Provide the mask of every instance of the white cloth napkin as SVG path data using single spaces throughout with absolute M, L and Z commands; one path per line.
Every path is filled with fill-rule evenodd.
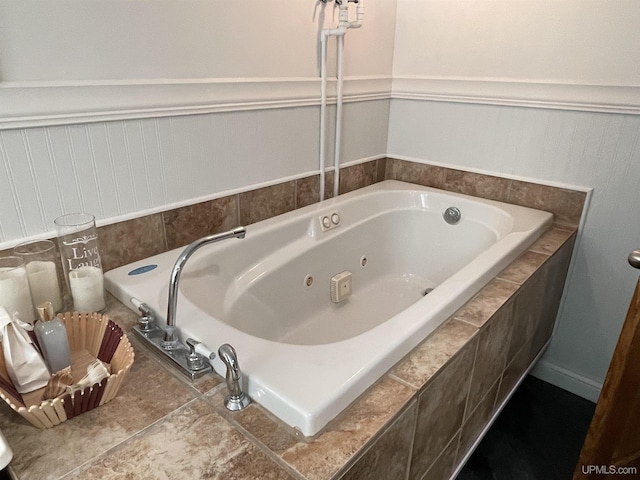
M 30 324 L 20 321 L 17 317 L 12 319 L 5 307 L 0 306 L 0 335 L 7 371 L 18 393 L 26 393 L 44 387 L 48 382 L 50 375 L 44 361 L 33 344 L 26 330 L 34 330 Z

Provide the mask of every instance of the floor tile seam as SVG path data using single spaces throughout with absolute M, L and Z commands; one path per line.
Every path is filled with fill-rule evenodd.
M 570 232 L 571 231 L 576 232 L 579 228 L 579 223 L 574 223 L 567 221 L 568 222 L 557 221 L 555 218 L 555 214 L 554 216 L 554 221 L 553 226 L 558 229 L 561 230 Z M 581 215 L 582 217 L 582 212 Z
M 395 381 L 413 390 L 414 394 L 418 394 L 427 382 L 424 382 L 421 387 L 418 387 L 409 381 L 402 378 L 393 373 L 388 373 L 387 376 L 394 381 Z
M 431 382 L 439 373 L 468 343 L 473 341 L 479 334 L 481 328 L 474 324 L 453 316 L 449 319 L 462 322 L 466 325 L 471 325 L 474 329 L 473 333 L 454 351 L 447 358 L 426 380 L 422 381 L 420 387 L 392 372 L 386 374 L 392 379 L 414 390 L 419 395 L 427 384 Z
M 551 252 L 552 253 L 541 251 L 536 250 L 532 245 L 521 255 L 523 255 L 526 253 L 533 253 L 537 255 L 541 255 L 545 257 L 541 264 L 535 267 L 534 272 L 547 262 L 548 260 L 560 247 L 558 247 Z M 512 263 L 514 263 L 519 259 L 517 259 Z
M 457 311 L 450 318 L 457 321 L 463 322 L 474 327 L 479 331 L 484 328 L 497 313 L 511 301 L 515 299 L 517 295 L 519 295 L 522 285 L 516 283 L 509 280 L 502 280 L 518 286 L 518 288 L 507 297 L 496 307 L 487 314 L 483 315 L 483 320 L 480 322 L 476 322 L 465 318 L 465 316 L 460 314 L 463 309 L 472 302 L 473 302 L 475 298 L 471 300 Z
M 222 382 L 217 385 L 214 386 L 205 392 L 200 392 L 200 394 L 205 400 L 214 396 L 214 395 L 227 388 L 226 382 Z
M 525 280 L 521 282 L 507 278 L 506 278 L 500 275 L 504 272 L 499 273 L 495 278 L 502 281 L 507 282 L 510 284 L 520 287 L 534 274 L 541 267 L 537 267 Z M 508 297 L 505 302 L 508 301 Z
M 535 241 L 527 250 L 527 251 L 552 257 L 556 253 L 565 246 L 565 244 L 571 240 L 573 236 L 577 234 L 578 228 L 577 226 L 567 225 L 558 224 L 554 223 L 544 232 L 539 236 L 537 240 L 539 240 L 545 235 L 553 231 L 558 231 L 562 233 L 568 234 L 566 238 L 562 239 L 558 245 L 554 247 L 551 252 L 545 251 L 541 247 L 535 248 Z
M 557 230 L 568 233 L 573 234 L 577 233 L 578 229 L 578 225 L 574 226 L 569 224 L 558 224 L 554 223 L 550 228 L 548 231 L 555 230 Z
M 479 342 L 479 337 L 480 327 L 475 326 L 477 330 L 474 332 L 473 336 L 466 341 L 461 347 L 449 357 L 445 363 L 438 368 L 417 392 L 418 396 L 422 395 L 426 389 L 426 387 L 438 378 L 444 371 L 446 366 L 448 365 L 461 354 L 465 348 L 474 348 L 474 356 L 472 368 L 475 364 L 475 356 L 477 353 Z M 474 342 L 477 344 L 473 347 L 468 347 L 469 344 Z M 470 388 L 470 382 L 469 384 L 469 390 Z M 465 407 L 466 405 L 466 399 L 465 401 Z
M 122 439 L 118 442 L 92 457 L 88 460 L 70 470 L 59 477 L 62 480 L 77 472 L 92 465 L 102 458 L 107 456 L 111 451 L 115 452 L 125 444 L 137 437 L 140 437 L 150 429 L 167 419 L 171 415 L 176 414 L 180 411 L 186 409 L 190 404 L 202 399 L 198 398 L 193 398 L 193 399 L 179 407 L 169 412 L 143 428 Z
M 478 324 L 470 320 L 468 320 L 463 317 L 458 316 L 452 317 L 457 321 L 459 321 L 471 326 L 473 326 L 477 330 L 474 334 L 474 336 L 478 335 L 481 330 L 483 330 L 500 309 L 498 308 L 489 315 L 485 320 Z
M 548 260 L 548 259 L 552 257 L 562 249 L 566 244 L 572 240 L 574 234 L 573 233 L 565 239 L 560 242 L 557 246 L 553 247 L 552 251 L 547 250 L 543 250 L 541 246 L 539 251 L 534 245 L 528 248 L 528 251 L 546 256 L 547 258 L 540 266 L 544 265 Z
M 307 478 L 293 466 L 281 457 L 282 456 L 271 449 L 255 435 L 235 419 L 232 415 L 224 416 L 216 411 L 216 407 L 213 406 L 211 398 L 207 399 L 205 398 L 206 403 L 235 430 L 239 432 L 247 442 L 270 459 L 279 467 L 291 475 L 298 480 L 306 480 Z
M 544 255 L 549 258 L 553 256 L 554 254 L 558 252 L 558 250 L 567 242 L 563 242 L 562 244 L 551 252 L 548 251 L 538 250 L 534 247 L 533 248 L 529 248 L 528 251 L 534 253 Z M 545 260 L 544 264 L 547 260 Z
M 418 395 L 414 388 L 410 387 L 413 392 L 397 410 L 391 414 L 383 424 L 374 432 L 368 438 L 338 469 L 338 470 L 331 475 L 328 480 L 338 480 L 354 466 L 376 443 L 394 424 L 400 420 L 403 414 L 415 404 L 416 406 L 416 414 L 417 416 Z

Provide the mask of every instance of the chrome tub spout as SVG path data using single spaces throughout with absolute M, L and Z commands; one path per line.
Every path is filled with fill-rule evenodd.
M 187 261 L 193 253 L 203 246 L 231 238 L 244 238 L 247 233 L 245 227 L 236 227 L 235 229 L 225 232 L 211 235 L 198 239 L 187 246 L 180 255 L 175 264 L 171 273 L 169 286 L 166 328 L 162 344 L 162 347 L 168 350 L 174 349 L 178 344 L 178 338 L 176 332 L 176 318 L 179 284 L 181 273 Z

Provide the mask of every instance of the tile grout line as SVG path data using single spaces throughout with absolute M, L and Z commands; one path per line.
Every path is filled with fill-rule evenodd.
M 92 457 L 78 466 L 60 476 L 60 480 L 63 480 L 74 473 L 79 472 L 96 463 L 101 457 L 105 457 L 110 452 L 114 451 L 136 437 L 141 436 L 151 428 L 167 419 L 168 417 L 185 409 L 191 404 L 201 399 L 197 397 L 190 400 L 181 406 L 169 412 L 140 430 L 124 438 L 110 447 Z
M 434 460 L 431 465 L 420 478 L 420 480 L 427 480 L 428 476 L 436 462 L 438 462 L 445 452 L 452 444 L 457 439 L 456 451 L 456 455 L 454 457 L 454 464 L 457 457 L 458 451 L 462 435 L 462 425 L 454 434 L 448 443 L 444 446 L 442 450 Z
M 246 441 L 272 461 L 280 468 L 293 476 L 297 480 L 308 480 L 305 476 L 282 458 L 279 454 L 272 450 L 257 437 L 235 419 L 233 415 L 223 415 L 217 412 L 215 407 L 210 407 L 235 429 L 242 434 Z M 202 399 L 210 405 L 213 403 L 211 399 L 204 398 Z
M 478 335 L 475 347 L 473 363 L 471 369 L 467 393 L 465 400 L 465 406 L 462 417 L 460 428 L 462 428 L 467 420 L 471 417 L 467 414 L 469 407 L 471 392 L 471 388 L 473 384 L 474 376 L 476 372 L 476 363 L 478 358 L 478 354 L 480 349 L 480 336 Z M 491 319 L 490 318 L 487 322 Z
M 412 384 L 408 381 L 403 379 L 392 373 L 387 373 L 387 376 L 397 382 L 406 386 L 410 388 L 416 392 L 416 394 L 419 394 L 421 387 L 419 388 Z
M 407 459 L 407 463 L 406 467 L 404 480 L 409 480 L 410 478 L 412 461 L 413 459 L 413 452 L 415 443 L 415 439 L 417 431 L 420 405 L 420 396 L 418 392 L 416 395 L 416 410 L 415 417 L 411 434 L 411 441 L 409 447 L 409 454 Z
M 362 459 L 376 444 L 392 427 L 402 420 L 402 416 L 408 412 L 412 408 L 415 402 L 416 410 L 414 424 L 417 424 L 417 413 L 418 395 L 415 391 L 414 394 L 407 400 L 405 404 L 400 407 L 396 413 L 392 415 L 390 419 L 381 426 L 379 430 L 368 439 L 330 478 L 330 480 L 339 480 L 362 460 Z

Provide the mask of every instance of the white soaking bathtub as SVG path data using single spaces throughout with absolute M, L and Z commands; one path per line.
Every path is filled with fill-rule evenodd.
M 245 240 L 232 239 L 200 248 L 186 264 L 181 279 L 176 322 L 182 341 L 191 336 L 215 351 L 225 342 L 236 348 L 248 393 L 258 403 L 306 436 L 313 436 L 494 277 L 546 230 L 554 218 L 550 213 L 457 194 L 390 180 L 248 226 Z M 164 327 L 170 271 L 182 247 L 111 271 L 106 274 L 107 289 L 132 309 L 131 296 L 148 303 Z M 342 272 L 351 272 L 351 296 L 335 304 L 331 297 L 331 278 Z M 443 212 L 450 206 L 461 211 L 461 220 L 453 226 L 444 221 Z M 217 359 L 212 363 L 219 374 L 225 375 L 225 365 Z M 330 229 L 321 227 L 327 216 Z

